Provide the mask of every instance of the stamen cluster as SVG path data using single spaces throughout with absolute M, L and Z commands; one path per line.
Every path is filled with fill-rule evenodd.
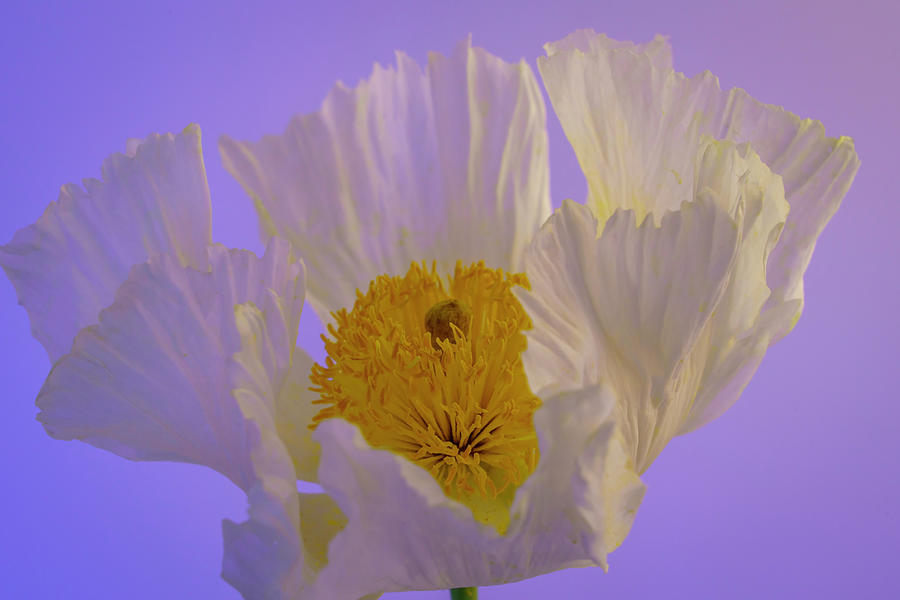
M 315 365 L 311 375 L 322 408 L 314 419 L 313 428 L 324 419 L 339 417 L 357 425 L 370 446 L 395 451 L 430 471 L 448 495 L 468 505 L 476 518 L 503 531 L 508 524 L 510 507 L 516 487 L 533 471 L 539 457 L 532 417 L 540 402 L 528 386 L 520 356 L 527 342 L 522 332 L 532 324 L 511 290 L 514 285 L 529 286 L 526 276 L 487 268 L 483 263 L 456 266 L 445 287 L 435 268 L 414 263 L 404 277 L 379 276 L 364 294 L 358 291 L 353 309 L 333 313 L 335 323 L 328 326 L 329 336 L 323 336 L 328 354 L 325 366 Z M 449 315 L 440 325 L 440 315 Z

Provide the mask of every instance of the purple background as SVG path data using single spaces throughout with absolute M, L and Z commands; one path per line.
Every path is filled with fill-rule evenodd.
M 863 166 L 843 206 L 823 234 L 806 277 L 807 309 L 793 333 L 771 350 L 740 402 L 720 420 L 694 434 L 674 440 L 645 476 L 648 492 L 629 539 L 612 555 L 609 575 L 598 569 L 568 570 L 513 585 L 482 589 L 482 598 L 899 598 L 898 457 L 900 453 L 898 374 L 898 169 L 898 15 L 883 2 L 661 2 L 417 2 L 297 3 L 262 9 L 247 4 L 158 2 L 142 9 L 124 8 L 122 2 L 34 3 L 0 7 L 0 116 L 2 120 L 0 242 L 36 219 L 64 183 L 99 176 L 100 162 L 129 138 L 201 124 L 214 209 L 214 240 L 260 251 L 251 203 L 221 166 L 215 140 L 225 132 L 244 139 L 281 131 L 293 113 L 315 111 L 336 79 L 352 84 L 369 74 L 374 61 L 389 63 L 398 48 L 422 62 L 428 49 L 448 53 L 464 35 L 507 60 L 538 57 L 542 44 L 589 26 L 617 38 L 645 41 L 657 32 L 670 35 L 677 69 L 690 74 L 709 68 L 726 87 L 742 86 L 757 98 L 824 121 L 829 134 L 854 136 Z M 33 401 L 49 367 L 7 280 L 0 276 L 0 378 L 4 391 L 0 427 L 2 527 L 0 537 L 0 598 L 238 598 L 220 576 L 222 517 L 241 520 L 246 509 L 242 492 L 210 469 L 187 465 L 132 463 L 83 444 L 52 441 L 36 421 Z M 549 112 L 553 201 L 584 197 L 585 184 L 555 117 Z M 307 310 L 300 337 L 315 341 L 319 325 Z M 384 596 L 404 600 L 448 597 L 445 591 Z

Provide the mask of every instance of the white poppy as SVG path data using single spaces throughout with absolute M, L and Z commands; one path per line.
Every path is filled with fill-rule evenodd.
M 130 458 L 187 460 L 216 467 L 249 494 L 249 520 L 225 525 L 224 577 L 247 598 L 356 599 L 393 591 L 500 584 L 572 566 L 602 565 L 627 534 L 645 489 L 638 476 L 673 436 L 711 421 L 737 398 L 768 346 L 793 326 L 802 304 L 802 275 L 819 233 L 847 190 L 858 163 L 850 140 L 826 138 L 821 125 L 756 102 L 741 91 L 722 92 L 709 74 L 688 79 L 672 71 L 668 45 L 660 38 L 642 47 L 579 31 L 548 49 L 539 66 L 551 99 L 589 182 L 587 205 L 568 201 L 550 216 L 545 110 L 536 80 L 526 63 L 508 64 L 464 42 L 450 58 L 432 55 L 424 72 L 404 55 L 351 90 L 338 85 L 318 113 L 295 118 L 284 134 L 252 143 L 221 140 L 224 162 L 254 199 L 269 246 L 263 258 L 210 245 L 208 197 L 196 129 L 148 141 L 107 163 L 103 183 L 87 183 L 87 193 L 68 188 L 38 223 L 19 232 L 0 257 L 55 365 L 37 401 L 51 436 L 84 440 Z M 316 366 L 294 345 L 305 286 L 314 309 L 329 323 L 328 362 Z M 297 479 L 321 484 L 324 494 L 297 493 Z M 283 241 L 287 240 L 306 264 L 308 280 Z

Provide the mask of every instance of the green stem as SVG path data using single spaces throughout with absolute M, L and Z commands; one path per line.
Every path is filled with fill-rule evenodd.
M 451 600 L 477 600 L 478 594 L 477 587 L 466 587 L 464 588 L 454 588 L 450 590 Z

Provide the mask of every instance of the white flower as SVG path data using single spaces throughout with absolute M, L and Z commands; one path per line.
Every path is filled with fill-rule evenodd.
M 660 37 L 642 47 L 579 31 L 548 49 L 539 66 L 551 99 L 589 182 L 587 205 L 568 201 L 551 217 L 544 107 L 535 77 L 524 62 L 513 66 L 463 42 L 449 59 L 432 55 L 424 73 L 405 54 L 354 89 L 337 86 L 318 113 L 293 119 L 286 133 L 251 144 L 222 139 L 223 160 L 256 202 L 269 245 L 263 259 L 210 244 L 208 196 L 196 128 L 143 142 L 131 156 L 115 156 L 104 166 L 104 183 L 86 182 L 87 193 L 70 187 L 36 224 L 19 232 L 0 256 L 40 339 L 56 363 L 38 398 L 43 423 L 54 437 L 77 438 L 133 459 L 192 461 L 218 469 L 248 493 L 251 514 L 243 524 L 226 522 L 223 576 L 247 598 L 356 599 L 383 592 L 498 584 L 573 566 L 602 565 L 627 534 L 645 489 L 638 477 L 672 437 L 708 422 L 735 401 L 770 344 L 792 328 L 802 305 L 802 276 L 817 237 L 845 193 L 859 164 L 850 140 L 826 138 L 822 126 L 752 100 L 742 91 L 723 92 L 707 73 L 690 80 L 672 71 L 668 46 Z M 294 345 L 306 285 L 311 304 L 330 323 L 329 362 L 311 370 L 316 392 L 308 389 L 311 360 Z M 324 494 L 297 493 L 297 479 L 321 484 Z M 306 264 L 294 261 L 285 238 Z

